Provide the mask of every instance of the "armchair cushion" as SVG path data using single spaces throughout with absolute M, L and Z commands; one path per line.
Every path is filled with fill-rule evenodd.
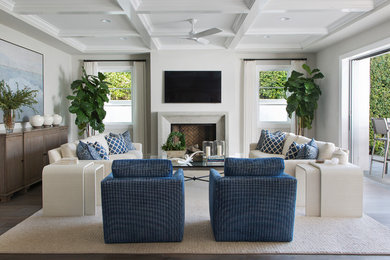
M 159 159 L 130 159 L 128 160 L 114 160 L 112 166 L 112 170 L 113 176 L 117 178 L 130 177 L 171 177 L 173 169 L 171 160 Z
M 254 159 L 238 158 L 225 158 L 225 165 L 224 170 L 225 176 L 276 176 L 282 174 L 284 169 L 284 160 L 281 158 L 258 158 Z

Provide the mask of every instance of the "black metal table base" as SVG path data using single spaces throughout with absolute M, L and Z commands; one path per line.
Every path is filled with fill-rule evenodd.
M 194 176 L 190 177 L 188 176 L 184 176 L 185 180 L 185 181 L 189 181 L 193 180 L 194 181 L 198 180 L 200 181 L 209 182 L 208 178 L 207 180 L 203 179 L 206 178 L 207 178 L 210 176 L 208 175 L 204 176 L 200 176 L 198 177 Z

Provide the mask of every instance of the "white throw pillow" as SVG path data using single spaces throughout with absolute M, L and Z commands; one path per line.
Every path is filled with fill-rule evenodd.
M 106 150 L 108 153 L 109 149 L 106 139 L 103 137 L 106 135 L 102 134 L 97 134 L 99 135 L 92 136 L 82 140 L 82 141 L 86 143 L 89 142 L 93 143 L 97 142 L 103 146 Z
M 319 149 L 318 160 L 328 160 L 332 158 L 333 153 L 335 150 L 335 145 L 332 143 L 328 142 L 316 141 Z
M 60 146 L 61 152 L 63 158 L 70 158 L 77 157 L 76 151 L 77 147 L 77 145 L 78 141 L 76 142 L 66 143 Z
M 311 141 L 311 139 L 304 136 L 302 136 L 298 135 L 296 141 L 294 141 L 298 144 L 305 144 Z
M 294 141 L 296 141 L 297 137 L 295 134 L 291 133 L 286 133 L 286 137 L 282 153 L 285 157 L 287 153 L 288 152 L 289 148 Z

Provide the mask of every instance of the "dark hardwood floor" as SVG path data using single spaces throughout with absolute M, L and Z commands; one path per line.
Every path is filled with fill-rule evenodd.
M 176 260 L 180 259 L 193 260 L 217 259 L 232 260 L 263 260 L 267 259 L 272 260 L 293 260 L 300 259 L 304 260 L 311 259 L 321 260 L 334 259 L 351 259 L 355 260 L 366 259 L 390 259 L 390 256 L 366 256 L 344 255 L 187 255 L 183 254 L 169 255 L 111 255 L 107 254 L 71 255 L 48 255 L 38 254 L 34 255 L 20 254 L 0 254 L 0 259 L 8 259 L 12 260 L 27 259 L 37 260 L 40 259 L 56 259 L 60 260 L 71 259 L 101 260 L 112 259 L 129 259 L 152 260 Z M 390 185 L 387 180 L 390 180 L 390 176 L 386 176 L 383 182 L 379 176 L 381 167 L 377 166 L 371 177 L 365 172 L 364 187 L 364 209 L 365 213 L 390 228 Z M 0 234 L 4 233 L 8 230 L 34 213 L 42 207 L 42 198 L 41 184 L 33 186 L 27 193 L 20 193 L 15 195 L 10 202 L 0 203 Z

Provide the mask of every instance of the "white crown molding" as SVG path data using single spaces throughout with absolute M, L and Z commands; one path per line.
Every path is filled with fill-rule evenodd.
M 370 11 L 375 7 L 374 0 L 318 0 L 314 1 L 302 0 L 293 0 L 295 1 L 287 0 L 275 0 L 270 2 L 265 6 L 264 11 L 267 12 L 285 12 L 293 10 L 302 10 L 300 11 L 309 10 L 313 11 L 318 10 L 322 11 L 327 10 L 342 10 L 348 12 L 359 12 Z
M 20 14 L 51 14 L 55 13 L 60 14 L 69 14 L 76 13 L 74 14 L 85 13 L 99 13 L 122 14 L 124 13 L 123 9 L 109 1 L 103 0 L 68 0 L 64 1 L 42 0 L 16 0 L 13 12 Z
M 301 45 L 299 44 L 255 44 L 241 44 L 237 46 L 236 51 L 244 52 L 246 51 L 250 52 L 257 51 L 264 51 L 269 52 L 276 51 L 280 52 L 281 51 L 285 52 L 292 51 L 304 51 Z
M 4 9 L 10 11 L 12 11 L 15 5 L 15 2 L 11 0 L 0 0 L 0 8 L 4 10 Z
M 140 47 L 126 46 L 109 46 L 104 45 L 100 46 L 86 47 L 83 52 L 86 53 L 144 53 L 149 52 L 151 51 L 147 48 Z
M 245 36 L 274 35 L 324 35 L 328 34 L 328 29 L 326 28 L 262 28 L 260 29 L 251 29 L 246 32 Z

